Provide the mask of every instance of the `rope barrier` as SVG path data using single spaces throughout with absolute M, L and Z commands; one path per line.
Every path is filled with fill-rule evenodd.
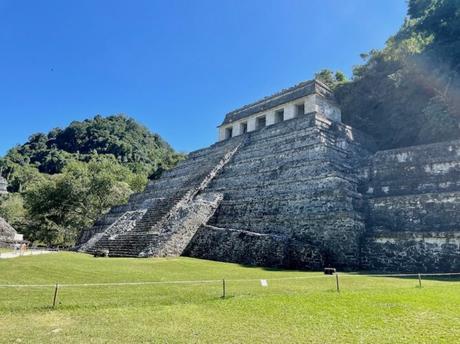
M 74 287 L 99 287 L 122 286 L 162 285 L 181 284 L 221 284 L 223 279 L 216 279 L 214 280 L 188 280 L 166 281 L 124 282 L 112 282 L 90 283 L 79 283 L 59 284 L 59 288 Z M 270 278 L 264 277 L 265 278 L 242 279 L 224 279 L 228 282 L 255 282 L 264 279 L 268 281 L 299 280 L 315 279 L 322 278 L 333 278 L 333 275 L 320 275 L 316 276 L 303 276 Z M 341 278 L 354 277 L 414 277 L 418 277 L 419 274 L 371 274 L 367 275 L 351 274 L 340 274 Z M 54 288 L 56 284 L 2 284 L 0 288 Z M 460 272 L 458 273 L 426 273 L 420 274 L 420 276 L 460 276 Z
M 460 276 L 460 273 L 414 273 L 412 274 L 370 274 L 366 275 L 352 274 L 340 274 L 341 277 L 418 277 L 419 275 L 424 276 Z
M 85 283 L 63 284 L 59 284 L 60 287 L 82 287 L 105 286 L 131 286 L 146 285 L 179 284 L 205 284 L 220 283 L 223 281 L 220 279 L 218 280 L 189 280 L 167 281 L 156 281 L 134 282 L 118 282 L 96 283 Z M 56 284 L 33 284 L 29 285 L 23 284 L 7 284 L 3 285 L 0 285 L 0 288 L 5 288 L 12 287 L 10 288 L 33 287 L 39 288 L 42 287 L 54 287 Z M 264 279 L 272 281 L 287 280 L 305 279 L 322 278 L 328 278 L 331 276 L 322 275 L 320 276 L 290 277 L 282 278 L 264 278 Z M 252 279 L 226 279 L 227 282 L 254 282 L 259 281 L 263 278 L 256 278 Z

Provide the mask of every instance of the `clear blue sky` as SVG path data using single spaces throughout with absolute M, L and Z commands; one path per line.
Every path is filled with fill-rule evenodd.
M 106 0 L 53 1 L 49 0 L 0 0 L 0 156 L 13 145 L 24 142 L 30 134 L 65 126 L 74 120 L 81 120 L 99 114 L 125 113 L 159 134 L 180 151 L 190 151 L 214 143 L 216 136 L 216 127 L 228 111 L 303 80 L 310 79 L 315 72 L 323 68 L 338 69 L 350 74 L 352 66 L 360 63 L 359 53 L 382 47 L 386 39 L 401 26 L 406 12 L 406 0 L 161 0 Z

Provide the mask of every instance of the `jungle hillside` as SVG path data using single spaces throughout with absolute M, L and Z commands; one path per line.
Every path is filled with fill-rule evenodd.
M 75 121 L 65 128 L 56 128 L 47 133 L 38 133 L 31 135 L 28 141 L 9 150 L 0 161 L 1 175 L 8 180 L 10 194 L 2 199 L 0 205 L 0 214 L 30 241 L 46 245 L 72 246 L 79 231 L 92 225 L 96 219 L 112 207 L 126 202 L 131 193 L 143 191 L 149 179 L 157 178 L 162 172 L 175 166 L 185 156 L 176 152 L 157 134 L 152 133 L 133 119 L 122 115 L 104 117 L 100 116 L 79 122 Z
M 335 89 L 335 95 L 341 107 L 344 122 L 372 136 L 376 140 L 380 150 L 443 141 L 460 138 L 460 0 L 409 0 L 406 19 L 399 31 L 387 40 L 385 47 L 381 50 L 375 50 L 361 54 L 364 64 L 354 67 L 352 78 L 348 81 L 343 73 L 323 70 L 315 76 Z

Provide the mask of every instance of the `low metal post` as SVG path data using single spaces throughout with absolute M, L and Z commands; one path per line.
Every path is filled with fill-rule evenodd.
M 422 274 L 418 273 L 419 287 L 420 288 L 422 288 L 422 282 L 421 275 Z

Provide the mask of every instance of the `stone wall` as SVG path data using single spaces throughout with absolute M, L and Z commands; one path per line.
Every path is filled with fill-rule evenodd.
M 418 272 L 427 271 L 460 271 L 460 141 L 447 142 L 378 152 L 369 160 L 368 165 L 363 168 L 362 175 L 365 179 L 360 188 L 368 200 L 367 232 L 362 247 L 362 267 L 373 270 Z
M 363 260 L 362 269 L 369 270 L 387 272 L 407 272 L 411 273 L 430 272 L 456 272 L 460 271 L 460 231 L 448 231 L 444 232 L 434 231 L 429 231 L 417 232 L 411 231 L 409 226 L 405 231 L 393 232 L 377 231 L 368 236 L 363 242 Z
M 289 235 L 281 236 L 282 235 L 263 234 L 247 231 L 216 227 L 208 225 L 204 225 L 199 230 L 184 252 L 185 255 L 204 259 L 208 259 L 229 262 L 234 262 L 247 265 L 252 265 L 274 267 L 283 267 L 318 270 L 322 268 L 324 264 L 322 256 L 318 249 L 306 243 L 293 240 Z

